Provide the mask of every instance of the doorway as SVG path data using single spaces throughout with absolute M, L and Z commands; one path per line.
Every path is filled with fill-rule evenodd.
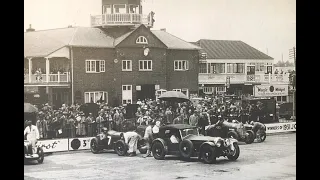
M 141 85 L 141 91 L 137 91 L 137 99 L 143 100 L 146 99 L 152 99 L 152 100 L 156 99 L 155 90 L 155 84 L 143 84 L 145 85 Z

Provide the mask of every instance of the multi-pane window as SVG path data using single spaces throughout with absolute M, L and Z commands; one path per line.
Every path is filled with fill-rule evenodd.
M 111 5 L 103 5 L 103 14 L 111 14 Z
M 95 91 L 93 92 L 85 92 L 84 94 L 85 96 L 84 101 L 85 99 L 85 103 L 97 103 L 98 101 L 102 101 L 106 103 L 108 103 L 108 96 L 107 92 L 103 91 Z
M 265 67 L 264 63 L 256 63 L 256 69 L 255 70 L 259 72 L 264 72 L 265 71 Z
M 139 5 L 134 5 L 130 4 L 129 7 L 129 13 L 138 14 L 140 14 L 139 7 Z
M 227 66 L 227 73 L 244 73 L 245 65 L 244 63 L 228 63 Z
M 139 71 L 152 71 L 152 60 L 139 60 Z
M 205 93 L 209 93 L 210 94 L 214 92 L 214 87 L 203 87 L 203 92 Z
M 132 61 L 130 60 L 122 60 L 122 71 L 132 71 Z
M 125 104 L 132 103 L 132 85 L 122 85 L 122 103 Z
M 216 74 L 225 73 L 225 64 L 223 63 L 208 63 L 208 73 L 212 73 Z
M 124 4 L 114 4 L 113 8 L 114 6 L 114 11 L 113 12 L 117 14 L 121 13 L 119 14 L 125 14 L 126 12 L 126 5 Z
M 136 43 L 139 44 L 148 44 L 148 42 L 147 38 L 144 37 L 144 36 L 140 36 L 136 39 Z
M 207 73 L 207 63 L 199 63 L 199 73 Z
M 189 62 L 186 60 L 175 60 L 174 63 L 174 70 L 177 71 L 184 71 L 189 69 Z
M 226 87 L 224 86 L 218 86 L 216 90 L 218 92 L 226 92 Z
M 86 60 L 85 69 L 86 67 L 86 73 L 90 73 L 105 72 L 105 60 Z

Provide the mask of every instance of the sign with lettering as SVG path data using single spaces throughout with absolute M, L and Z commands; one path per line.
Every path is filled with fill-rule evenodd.
M 288 96 L 288 85 L 255 85 L 254 88 L 254 96 L 257 97 L 265 97 L 282 96 Z
M 39 140 L 36 145 L 36 146 L 41 147 L 45 153 L 48 152 L 55 152 L 64 151 L 68 151 L 68 139 L 57 139 L 55 140 Z
M 265 124 L 266 126 L 266 133 L 269 134 L 275 133 L 288 132 L 296 131 L 296 122 L 289 122 L 287 123 L 277 123 L 269 124 Z
M 90 149 L 90 140 L 94 137 L 87 137 L 83 138 L 72 138 L 74 139 L 70 138 L 69 141 L 69 149 L 70 151 L 75 150 L 83 150 Z

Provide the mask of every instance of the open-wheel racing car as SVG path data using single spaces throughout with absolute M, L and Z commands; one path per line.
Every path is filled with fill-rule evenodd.
M 98 136 L 92 138 L 90 142 L 90 148 L 91 152 L 95 154 L 99 153 L 103 150 L 114 150 L 119 156 L 123 156 L 126 155 L 128 148 L 128 144 L 125 143 L 124 139 L 120 136 L 122 132 L 118 132 L 112 130 L 107 132 L 107 136 L 106 138 L 102 140 L 100 137 L 100 135 L 96 135 Z M 145 143 L 143 139 L 138 141 L 138 149 L 141 154 L 145 154 L 147 152 L 147 148 L 145 147 Z
M 253 143 L 255 138 L 255 134 L 251 129 L 247 129 L 244 125 L 243 123 L 239 122 L 232 122 L 232 123 L 224 121 L 222 125 L 228 128 L 229 128 L 228 137 L 231 138 L 237 139 L 239 141 L 243 141 L 247 144 L 249 144 Z
M 197 127 L 184 124 L 171 124 L 169 125 L 161 126 L 159 130 L 158 138 L 154 139 L 152 143 L 152 153 L 155 159 L 159 160 L 164 159 L 166 155 L 179 155 L 182 159 L 187 160 L 193 157 L 198 157 L 198 160 L 202 160 L 206 163 L 210 164 L 216 162 L 216 158 L 222 156 L 226 157 L 230 160 L 236 160 L 240 154 L 240 150 L 236 139 L 230 138 L 225 139 L 220 137 L 215 137 L 205 136 L 199 135 L 198 129 Z
M 259 130 L 255 133 L 253 130 L 253 125 L 249 124 L 244 124 L 244 126 L 247 131 L 251 130 L 254 134 L 254 138 L 258 140 L 258 142 L 264 142 L 266 139 L 266 135 L 267 137 L 266 132 L 266 130 Z
M 43 163 L 44 159 L 44 152 L 42 148 L 40 147 L 34 147 L 33 149 L 32 144 L 30 141 L 26 140 L 24 140 L 24 161 L 30 161 L 37 160 L 39 164 L 40 163 Z M 33 152 L 35 151 L 36 153 Z

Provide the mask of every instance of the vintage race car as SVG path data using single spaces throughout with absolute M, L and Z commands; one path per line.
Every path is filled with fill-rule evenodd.
M 225 139 L 218 137 L 203 136 L 199 135 L 198 129 L 197 127 L 184 124 L 171 124 L 169 125 L 161 126 L 159 130 L 158 138 L 154 139 L 152 143 L 152 153 L 155 159 L 159 160 L 164 159 L 166 155 L 177 155 L 186 160 L 192 157 L 198 157 L 198 159 L 203 161 L 208 164 L 216 162 L 216 158 L 222 156 L 226 157 L 230 160 L 236 160 L 240 154 L 240 150 L 236 139 L 230 138 Z
M 223 122 L 223 125 L 229 128 L 228 137 L 231 137 L 237 139 L 239 141 L 243 141 L 247 144 L 250 144 L 254 142 L 255 136 L 254 132 L 250 129 L 246 129 L 246 127 L 242 124 L 244 123 L 239 122 L 233 123 L 227 122 Z
M 264 130 L 258 130 L 257 133 L 254 133 L 255 140 L 256 139 L 259 141 L 257 142 L 262 142 L 266 140 L 266 131 Z M 252 131 L 253 127 L 253 125 L 249 124 L 244 124 L 244 126 L 247 131 L 250 130 Z
M 115 151 L 119 156 L 123 156 L 126 155 L 128 148 L 128 144 L 125 143 L 124 139 L 122 139 L 120 135 L 123 132 L 119 132 L 111 130 L 107 132 L 107 138 L 102 140 L 100 139 L 100 135 L 98 135 L 90 140 L 90 148 L 91 152 L 95 154 L 99 153 L 103 150 L 115 150 Z M 147 147 L 146 149 L 144 140 L 139 140 L 138 143 L 138 149 L 141 154 L 145 154 L 147 151 Z
M 30 161 L 37 160 L 39 164 L 40 163 L 43 163 L 44 159 L 44 152 L 42 148 L 40 147 L 35 147 L 36 153 L 32 152 L 35 150 L 33 150 L 31 142 L 27 140 L 24 140 L 24 160 L 26 161 Z

